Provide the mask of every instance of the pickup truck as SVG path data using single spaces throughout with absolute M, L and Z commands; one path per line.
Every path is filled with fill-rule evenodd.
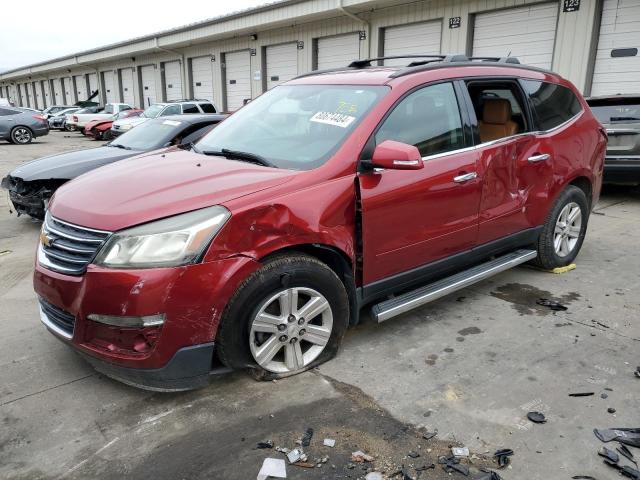
M 117 114 L 123 111 L 133 109 L 130 105 L 122 103 L 110 103 L 105 105 L 104 109 L 100 110 L 95 113 L 75 113 L 67 116 L 66 124 L 69 130 L 78 130 L 82 133 L 86 124 L 92 121 L 99 120 L 108 120 L 113 118 Z

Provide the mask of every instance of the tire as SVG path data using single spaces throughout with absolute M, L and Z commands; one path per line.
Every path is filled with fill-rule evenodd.
M 219 358 L 227 366 L 233 368 L 250 368 L 257 379 L 270 379 L 287 377 L 311 369 L 335 356 L 348 325 L 349 315 L 348 296 L 344 285 L 336 274 L 325 264 L 313 257 L 294 253 L 290 255 L 275 257 L 268 261 L 241 284 L 224 311 L 216 339 L 216 346 Z M 312 305 L 314 313 L 309 319 L 295 314 L 309 310 Z M 287 308 L 293 297 L 299 301 L 294 309 Z M 264 354 L 265 350 L 269 350 L 276 355 Z
M 12 143 L 17 144 L 24 145 L 30 143 L 33 139 L 33 132 L 27 127 L 21 126 L 17 126 L 12 129 L 11 133 L 11 137 Z
M 108 131 L 103 132 L 102 136 L 102 140 L 109 141 L 113 139 L 113 136 L 110 130 L 106 130 Z
M 585 194 L 580 188 L 570 185 L 560 195 L 555 202 L 546 220 L 541 234 L 538 241 L 538 256 L 534 263 L 543 268 L 550 269 L 566 266 L 572 263 L 578 254 L 584 241 L 590 212 L 589 203 Z
M 64 125 L 64 130 L 68 132 L 71 132 L 75 130 L 75 126 L 74 125 L 70 125 L 65 122 Z
M 103 133 L 98 131 L 97 130 L 93 136 L 95 141 L 96 140 L 103 140 Z

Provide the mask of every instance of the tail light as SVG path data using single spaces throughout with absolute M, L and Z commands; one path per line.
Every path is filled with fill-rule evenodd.
M 40 121 L 46 121 L 46 117 L 45 117 L 41 115 L 33 115 L 33 119 L 34 118 Z
M 78 117 L 74 115 L 72 118 L 74 122 L 78 122 Z

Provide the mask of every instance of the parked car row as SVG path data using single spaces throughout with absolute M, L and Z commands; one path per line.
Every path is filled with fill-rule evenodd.
M 34 138 L 43 136 L 49 134 L 49 125 L 46 119 L 40 112 L 20 107 L 4 106 L 0 108 L 0 140 L 5 140 L 11 143 L 23 145 L 30 143 Z

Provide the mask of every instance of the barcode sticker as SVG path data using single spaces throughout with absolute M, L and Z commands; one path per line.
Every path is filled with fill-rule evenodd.
M 343 128 L 347 128 L 355 119 L 355 117 L 348 115 L 338 113 L 328 112 L 317 112 L 314 116 L 310 118 L 311 122 L 321 123 L 335 126 Z

